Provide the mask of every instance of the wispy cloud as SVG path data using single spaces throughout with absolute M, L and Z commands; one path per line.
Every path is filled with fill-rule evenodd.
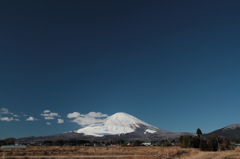
M 1 108 L 0 111 L 0 121 L 9 121 L 7 122 L 12 121 L 20 121 L 20 119 L 15 119 L 15 117 L 19 117 L 20 116 L 11 112 L 6 108 Z
M 0 110 L 0 114 L 9 114 L 13 115 L 12 111 L 11 113 L 7 108 L 1 108 Z
M 26 121 L 33 121 L 37 120 L 37 119 L 31 116 L 27 118 Z
M 43 113 L 48 113 L 52 110 L 44 110 Z
M 62 119 L 58 119 L 57 123 L 62 124 L 60 123 L 64 123 L 64 120 Z
M 52 116 L 51 116 L 47 116 L 43 118 L 46 120 L 52 120 L 56 118 Z
M 45 120 L 51 120 L 57 118 L 55 117 L 60 117 L 60 116 L 58 113 L 54 113 L 49 110 L 44 110 L 43 113 L 39 114 L 44 117 Z
M 66 116 L 69 118 L 75 118 L 70 122 L 74 122 L 82 126 L 85 126 L 97 123 L 101 123 L 104 122 L 106 117 L 108 117 L 108 115 L 107 114 L 103 114 L 99 112 L 90 112 L 87 114 L 81 114 L 78 112 L 72 112 L 74 113 L 70 113 Z
M 14 120 L 12 117 L 2 117 L 1 116 L 0 121 L 7 121 L 8 122 Z
M 74 122 L 82 126 L 86 126 L 97 123 L 101 123 L 105 121 L 105 119 L 109 116 L 106 114 L 104 114 L 100 112 L 90 112 L 87 114 L 82 114 L 78 112 L 71 112 L 73 113 L 68 113 L 66 117 L 71 120 L 70 121 L 70 122 Z M 0 121 L 4 121 L 8 122 L 13 121 L 20 121 L 21 117 L 26 118 L 22 120 L 29 121 L 34 121 L 38 120 L 38 117 L 35 118 L 35 117 L 28 115 L 22 112 L 21 115 L 18 115 L 9 111 L 7 108 L 0 108 Z M 40 112 L 40 116 L 44 117 L 45 120 L 52 120 L 56 119 L 58 124 L 66 123 L 64 122 L 67 121 L 56 112 L 51 112 L 51 110 L 47 110 L 49 109 L 45 110 L 41 113 Z M 45 124 L 50 125 L 52 124 L 52 122 L 48 122 Z
M 72 112 L 74 113 L 70 113 L 66 116 L 69 118 L 76 118 L 81 116 L 81 114 L 77 112 Z
M 107 114 L 103 114 L 99 112 L 90 112 L 87 114 L 81 114 L 78 112 L 72 112 L 74 113 L 70 113 L 66 116 L 69 118 L 85 117 L 95 117 L 93 118 L 102 117 L 108 117 L 108 115 Z
M 99 112 L 90 112 L 85 116 L 96 117 L 108 117 L 108 115 L 107 114 L 103 114 Z
M 7 108 L 1 108 L 0 110 L 0 114 L 10 114 L 10 113 Z

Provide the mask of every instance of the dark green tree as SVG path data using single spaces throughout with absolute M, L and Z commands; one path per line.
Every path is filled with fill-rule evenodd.
M 209 137 L 207 142 L 208 146 L 208 150 L 211 151 L 217 151 L 218 149 L 218 140 L 217 136 L 212 136 L 214 137 Z
M 192 142 L 191 146 L 194 148 L 199 148 L 200 142 L 200 141 L 199 137 L 195 137 L 197 136 L 193 137 L 191 142 Z
M 181 147 L 183 148 L 187 148 L 192 147 L 192 141 L 193 137 L 189 135 L 183 135 L 185 136 L 180 136 L 180 139 L 179 139 Z
M 16 139 L 12 137 L 10 138 L 6 138 L 4 141 L 4 145 L 14 145 L 16 140 Z
M 160 145 L 164 147 L 172 146 L 172 143 L 170 141 L 166 140 L 161 140 L 161 144 Z
M 207 141 L 205 140 L 200 140 L 200 146 L 199 144 L 200 150 L 205 151 L 209 150 L 208 149 Z
M 196 132 L 196 133 L 198 136 L 199 139 L 202 134 L 202 132 L 199 127 Z
M 144 141 L 137 140 L 132 144 L 135 146 L 140 146 L 143 142 Z
M 223 142 L 223 143 L 225 150 L 229 150 L 230 148 L 230 146 L 231 144 L 229 139 L 225 138 Z
M 54 145 L 57 146 L 63 146 L 64 145 L 64 141 L 62 140 L 56 140 L 55 142 L 54 140 Z
M 117 144 L 121 145 L 124 144 L 124 140 L 119 140 L 118 139 Z

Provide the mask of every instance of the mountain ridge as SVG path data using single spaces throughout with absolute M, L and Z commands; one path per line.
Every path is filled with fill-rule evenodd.
M 231 139 L 235 139 L 240 138 L 240 124 L 231 124 L 233 125 L 229 125 L 225 127 L 215 130 L 205 135 L 207 136 L 216 135 L 227 138 Z

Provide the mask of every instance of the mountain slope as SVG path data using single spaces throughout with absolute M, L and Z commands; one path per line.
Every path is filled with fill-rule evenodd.
M 78 130 L 74 132 L 78 133 L 82 133 L 86 135 L 100 136 L 99 137 L 106 135 L 117 135 L 129 133 L 133 132 L 139 128 L 143 127 L 144 126 L 146 127 L 144 133 L 154 133 L 158 131 L 163 133 L 167 133 L 167 131 L 159 129 L 148 124 L 138 119 L 131 115 L 124 113 L 117 113 L 113 115 L 109 117 L 108 117 L 104 123 L 94 124 Z
M 232 124 L 234 125 L 230 125 L 226 127 L 219 129 L 209 133 L 208 135 L 207 133 L 207 136 L 214 135 L 216 135 L 224 137 L 231 139 L 235 139 L 240 138 L 240 124 Z

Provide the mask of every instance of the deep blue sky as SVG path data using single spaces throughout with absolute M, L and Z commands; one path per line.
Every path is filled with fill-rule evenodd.
M 195 132 L 198 126 L 204 134 L 231 124 L 240 123 L 239 114 L 240 106 L 240 47 L 239 43 L 240 39 L 240 1 L 236 0 L 229 1 L 217 0 L 188 1 L 168 0 L 157 1 L 95 0 L 70 0 L 66 1 L 56 0 L 19 1 L 15 0 L 9 1 L 0 1 L 0 108 L 2 108 L 0 112 L 0 138 L 48 135 L 69 131 L 81 128 L 77 123 L 71 122 L 73 118 L 66 117 L 70 113 L 77 112 L 81 113 L 83 118 L 95 116 L 85 115 L 91 112 L 100 112 L 109 116 L 117 112 L 126 112 L 154 126 L 174 132 Z M 57 123 L 57 119 L 62 119 L 64 123 Z M 43 118 L 47 116 L 54 119 L 49 120 Z M 26 121 L 27 118 L 31 120 L 38 119 L 34 121 Z

